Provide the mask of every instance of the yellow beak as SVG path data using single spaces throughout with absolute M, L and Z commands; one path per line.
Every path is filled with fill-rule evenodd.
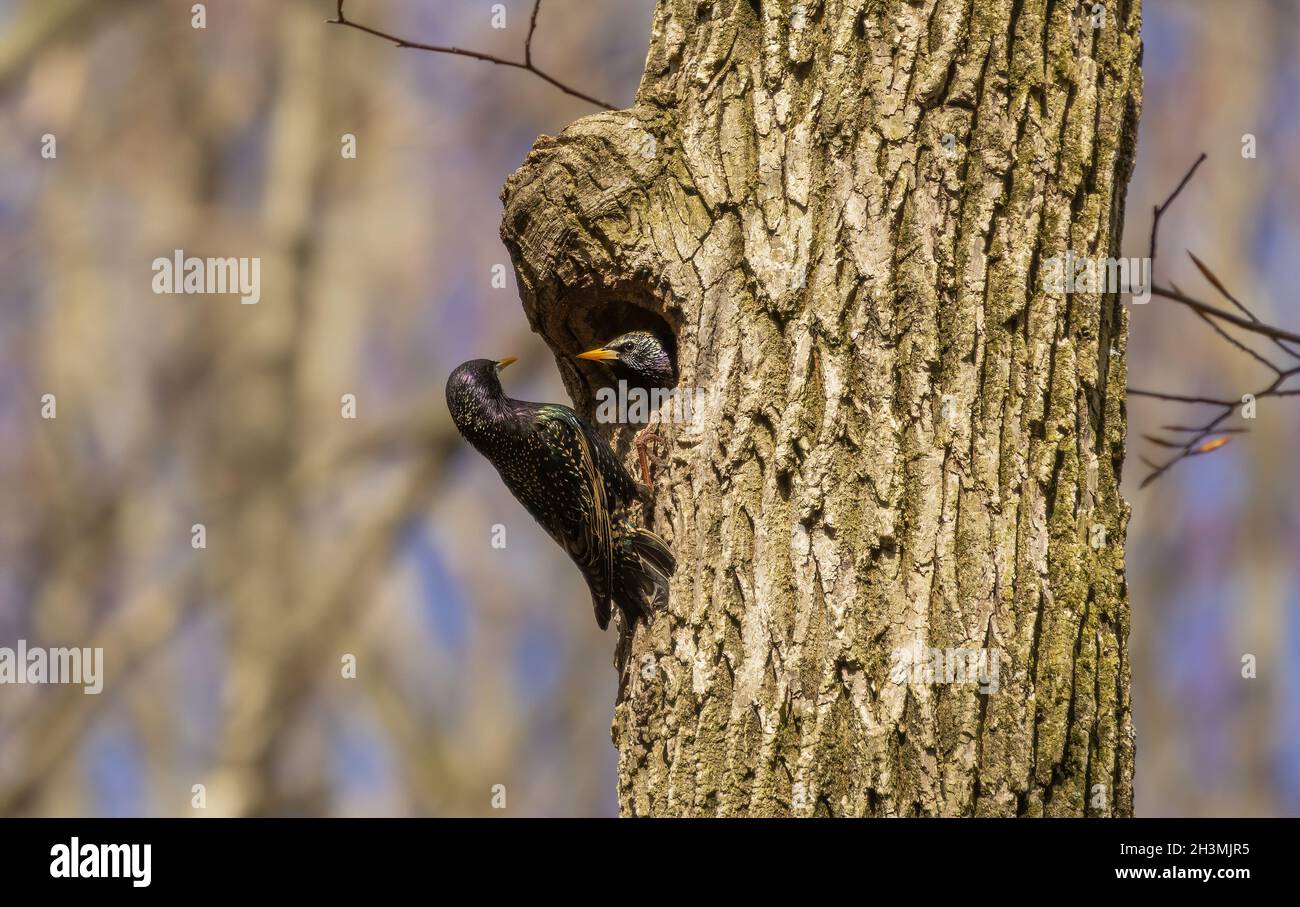
M 598 348 L 582 353 L 576 355 L 576 358 L 587 360 L 602 361 L 618 360 L 618 354 L 611 350 L 603 348 Z
M 517 357 L 507 357 L 500 360 L 496 363 L 498 371 L 503 369 L 517 361 Z

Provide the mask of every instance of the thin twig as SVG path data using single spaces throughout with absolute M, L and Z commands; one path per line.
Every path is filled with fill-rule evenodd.
M 1280 373 L 1281 369 L 1271 361 L 1232 336 L 1214 322 L 1211 317 L 1200 311 L 1196 311 L 1197 317 L 1204 321 L 1214 332 L 1231 345 L 1254 359 L 1275 373 Z M 1274 341 L 1280 343 L 1282 341 Z
M 1172 425 L 1160 426 L 1163 431 L 1187 432 L 1191 432 L 1195 433 L 1204 431 L 1204 427 L 1196 427 Z M 1247 433 L 1250 429 L 1242 428 L 1224 428 L 1218 429 L 1219 433 L 1230 434 Z
M 1240 311 L 1254 322 L 1258 323 L 1259 319 L 1252 312 L 1231 293 L 1217 276 L 1193 253 L 1188 250 L 1188 254 L 1202 274 L 1220 293 Z M 1300 358 L 1300 353 L 1279 339 L 1274 336 L 1273 341 L 1281 349 L 1293 357 Z
M 607 110 L 617 110 L 613 105 L 573 88 L 535 66 L 532 61 L 531 45 L 537 23 L 541 0 L 536 0 L 531 14 L 529 30 L 524 46 L 524 61 L 507 59 L 479 51 L 451 46 L 431 44 L 409 40 L 348 19 L 344 15 L 344 0 L 337 0 L 336 17 L 326 23 L 348 27 L 391 42 L 399 48 L 407 48 L 466 57 L 502 66 L 520 69 L 531 73 L 567 94 Z
M 1264 398 L 1300 396 L 1300 388 L 1283 388 L 1283 383 L 1300 373 L 1300 365 L 1284 368 L 1231 336 L 1216 323 L 1216 319 L 1270 339 L 1279 349 L 1296 358 L 1300 356 L 1288 343 L 1300 343 L 1300 335 L 1262 322 L 1228 290 L 1221 280 L 1194 254 L 1188 253 L 1206 280 L 1243 315 L 1239 316 L 1187 295 L 1175 284 L 1164 287 L 1154 285 L 1158 232 L 1161 218 L 1188 183 L 1206 157 L 1202 152 L 1164 203 L 1155 207 L 1150 242 L 1150 254 L 1152 281 L 1151 294 L 1183 305 L 1192 310 L 1221 337 L 1274 372 L 1272 383 L 1251 396 L 1257 401 Z M 1239 401 L 1130 388 L 1128 394 L 1170 402 L 1217 407 L 1218 413 L 1202 426 L 1165 426 L 1163 430 L 1191 434 L 1184 444 L 1149 435 L 1143 437 L 1155 445 L 1178 450 L 1167 461 L 1157 464 L 1143 456 L 1139 459 L 1152 470 L 1142 481 L 1141 487 L 1147 486 L 1184 459 L 1214 451 L 1226 444 L 1229 435 L 1246 432 L 1245 428 L 1219 428 L 1235 410 Z
M 1207 398 L 1152 391 L 1130 387 L 1127 392 L 1131 395 L 1153 398 L 1167 401 L 1222 406 L 1235 406 L 1235 401 L 1225 401 L 1214 398 Z
M 531 48 L 533 36 L 536 29 L 538 16 L 541 4 L 541 0 L 535 0 L 532 12 L 530 18 L 529 30 L 525 42 L 524 48 L 525 64 L 530 67 L 532 66 Z
M 1153 286 L 1150 291 L 1153 296 L 1157 296 L 1174 301 L 1205 314 L 1263 336 L 1300 343 L 1300 334 L 1236 315 L 1181 293 L 1171 287 Z
M 1151 233 L 1149 256 L 1151 260 L 1151 268 L 1152 282 L 1154 282 L 1154 273 L 1159 223 L 1165 211 L 1179 195 L 1200 166 L 1207 158 L 1207 154 L 1202 152 L 1177 186 L 1161 205 L 1156 206 L 1153 211 L 1153 221 Z M 341 12 L 342 0 L 340 0 L 340 18 Z

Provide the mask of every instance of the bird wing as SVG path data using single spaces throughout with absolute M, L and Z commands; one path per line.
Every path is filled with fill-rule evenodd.
M 599 589 L 603 600 L 593 595 L 596 618 L 602 629 L 608 624 L 615 566 L 615 557 L 609 501 L 606 488 L 603 454 L 622 469 L 602 441 L 592 436 L 588 428 L 573 411 L 559 405 L 545 405 L 538 412 L 536 423 L 539 430 L 547 433 L 551 439 L 550 449 L 560 452 L 564 462 L 556 467 L 571 472 L 577 486 L 575 494 L 566 495 L 563 531 L 558 540 L 584 571 L 595 590 Z

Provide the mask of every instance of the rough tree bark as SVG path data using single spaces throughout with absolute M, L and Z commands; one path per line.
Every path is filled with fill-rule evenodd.
M 632 109 L 586 117 L 537 144 L 505 188 L 503 228 L 530 322 L 552 347 L 576 405 L 590 415 L 599 376 L 568 357 L 632 326 L 667 327 L 676 338 L 682 386 L 709 393 L 699 424 L 667 425 L 668 462 L 657 472 L 651 525 L 671 541 L 679 561 L 669 611 L 630 642 L 614 718 L 621 810 L 627 815 L 1131 815 L 1133 762 L 1123 545 L 1129 509 L 1118 491 L 1124 449 L 1127 313 L 1116 295 L 1046 293 L 1037 270 L 1050 255 L 1117 255 L 1140 102 L 1139 2 L 1097 6 L 1045 0 L 660 0 L 642 84 Z M 999 689 L 986 695 L 969 684 L 898 682 L 895 653 L 918 646 L 1002 651 Z M 627 428 L 614 438 L 631 463 Z

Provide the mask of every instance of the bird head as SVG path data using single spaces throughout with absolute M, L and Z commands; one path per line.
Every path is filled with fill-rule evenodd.
M 516 357 L 509 357 L 499 360 L 479 359 L 467 361 L 456 368 L 449 377 L 446 387 L 446 397 L 449 409 L 458 425 L 473 412 L 481 411 L 486 403 L 503 399 L 504 395 L 499 378 L 499 372 L 515 361 Z
M 602 346 L 577 355 L 579 359 L 606 362 L 613 367 L 620 366 L 647 386 L 667 386 L 675 382 L 672 358 L 666 347 L 655 334 L 641 329 L 617 336 Z
M 500 391 L 499 372 L 516 361 L 516 357 L 507 357 L 499 360 L 477 359 L 464 362 L 451 373 L 448 380 L 449 393 L 454 387 L 472 387 Z

